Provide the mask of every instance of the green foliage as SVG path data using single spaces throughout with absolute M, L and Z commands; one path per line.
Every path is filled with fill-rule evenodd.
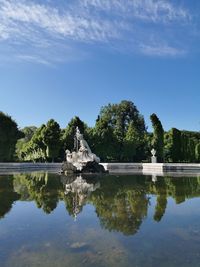
M 19 157 L 21 160 L 28 161 L 46 161 L 47 159 L 46 150 L 47 148 L 45 144 L 44 143 L 42 133 L 46 127 L 43 123 L 43 125 L 37 129 L 29 142 L 25 143 L 25 144 L 19 153 Z
M 35 126 L 28 126 L 30 127 L 26 127 L 21 130 L 24 135 L 24 137 L 18 140 L 16 146 L 16 152 L 18 160 L 23 160 L 22 156 L 21 158 L 21 153 L 24 149 L 25 148 L 27 143 L 30 141 L 34 134 L 37 129 Z
M 140 139 L 138 142 L 138 135 L 142 140 L 146 131 L 144 119 L 140 114 L 133 102 L 124 100 L 117 104 L 109 104 L 101 109 L 100 113 L 96 122 L 95 129 L 96 139 L 99 141 L 96 147 L 96 152 L 102 157 L 107 160 L 113 160 L 122 161 L 127 160 L 127 155 L 131 155 L 130 154 L 131 149 L 133 149 L 132 153 L 130 160 L 137 155 L 136 161 L 143 158 L 144 154 L 135 153 L 142 143 Z M 130 132 L 134 133 L 134 137 L 130 139 Z M 127 143 L 131 144 L 131 148 L 127 150 Z M 136 142 L 133 148 L 132 144 L 134 140 Z
M 71 119 L 71 120 L 65 129 L 61 129 L 57 121 L 51 120 L 37 129 L 35 126 L 26 127 L 19 131 L 16 123 L 8 116 L 0 111 L 0 161 L 9 161 L 16 160 L 25 161 L 43 162 L 50 161 L 62 161 L 65 157 L 65 150 L 74 151 L 74 138 L 76 127 L 78 127 L 94 153 L 98 155 L 102 161 L 119 161 L 124 162 L 132 161 L 136 162 L 141 161 L 149 162 L 151 156 L 150 152 L 152 148 L 156 149 L 159 163 L 163 161 L 163 159 L 167 162 L 200 162 L 199 154 L 200 132 L 183 131 L 173 128 L 165 134 L 161 123 L 156 114 L 151 114 L 151 119 L 154 132 L 149 134 L 146 130 L 144 119 L 137 109 L 133 102 L 124 100 L 117 104 L 109 104 L 101 108 L 100 113 L 96 121 L 95 127 L 89 127 L 77 116 Z
M 103 120 L 100 120 L 96 122 L 96 125 L 93 132 L 93 136 L 94 152 L 98 155 L 99 155 L 102 161 L 111 161 L 116 159 L 117 147 L 117 141 L 114 135 L 113 130 L 110 126 L 106 126 L 106 124 L 104 124 Z
M 165 142 L 166 143 L 165 148 L 166 149 L 165 156 L 166 161 L 171 162 L 178 162 L 180 161 L 181 149 L 181 131 L 175 128 L 172 128 L 165 136 L 166 139 Z
M 15 121 L 13 121 L 11 117 L 7 115 L 2 112 L 0 112 L 0 161 L 12 161 L 14 160 L 15 152 L 15 147 L 18 139 L 22 138 L 24 136 L 22 132 L 20 131 L 19 130 L 17 125 Z
M 190 155 L 189 146 L 189 137 L 183 132 L 181 132 L 181 149 L 180 160 L 183 162 L 189 162 Z
M 196 143 L 195 149 L 195 153 L 196 161 L 199 162 L 200 162 L 200 143 L 198 143 L 197 145 Z
M 11 209 L 14 202 L 20 199 L 20 195 L 15 192 L 13 186 L 13 177 L 11 176 L 6 176 L 6 178 L 5 180 L 5 176 L 1 176 L 0 179 L 0 219 L 2 219 Z
M 195 162 L 196 161 L 195 148 L 195 140 L 192 138 L 190 138 L 189 141 L 189 151 L 190 155 L 189 162 Z
M 124 143 L 123 156 L 126 161 L 137 161 L 139 155 L 142 155 L 144 147 L 144 134 L 141 135 L 141 134 L 135 126 L 133 122 L 132 121 L 129 125 L 126 135 L 124 139 Z
M 63 189 L 61 182 L 60 177 L 49 173 L 42 173 L 38 172 L 36 173 L 20 174 L 16 174 L 15 177 L 14 184 L 17 189 L 18 194 L 21 196 L 21 199 L 30 200 L 30 201 L 34 200 L 35 201 L 38 208 L 42 208 L 44 212 L 48 214 L 52 212 L 57 206 L 59 199 L 59 190 Z
M 159 119 L 155 113 L 153 113 L 150 117 L 152 124 L 153 129 L 154 131 L 153 133 L 152 144 L 151 144 L 154 149 L 156 150 L 157 154 L 158 163 L 159 162 L 163 162 L 164 148 L 164 131 L 161 123 Z
M 59 154 L 61 146 L 61 132 L 59 124 L 54 120 L 52 119 L 48 121 L 46 125 L 41 132 L 42 142 L 43 140 L 44 145 L 46 145 L 46 154 L 48 158 L 52 160 L 52 161 L 59 156 Z

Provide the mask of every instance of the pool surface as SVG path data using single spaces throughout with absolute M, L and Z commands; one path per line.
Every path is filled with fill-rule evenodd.
M 86 266 L 105 267 L 110 266 L 129 267 L 164 267 L 185 266 L 196 267 L 200 265 L 200 177 L 161 177 L 137 175 L 124 175 L 116 176 L 112 175 L 81 177 L 68 176 L 42 172 L 29 173 L 0 176 L 0 267 L 49 267 Z

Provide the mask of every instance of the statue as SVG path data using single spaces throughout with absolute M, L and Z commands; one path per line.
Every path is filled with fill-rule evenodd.
M 156 153 L 156 150 L 153 148 L 151 151 L 152 156 L 155 157 Z
M 96 155 L 92 153 L 90 148 L 88 144 L 85 139 L 84 139 L 82 134 L 80 132 L 77 126 L 76 131 L 76 137 L 77 139 L 80 143 L 80 147 L 78 151 L 78 155 L 83 162 L 94 161 L 98 163 L 100 163 L 100 158 L 96 156 Z
M 152 156 L 151 159 L 151 163 L 157 163 L 157 157 L 155 156 L 156 154 L 156 150 L 153 148 L 151 151 Z
M 76 132 L 74 138 L 74 147 L 75 151 L 71 152 L 68 149 L 65 151 L 66 155 L 66 161 L 63 165 L 62 167 L 62 171 L 73 172 L 102 172 L 106 172 L 103 166 L 99 164 L 100 162 L 100 158 L 95 155 L 91 150 L 86 140 L 85 140 L 78 127 L 76 127 Z

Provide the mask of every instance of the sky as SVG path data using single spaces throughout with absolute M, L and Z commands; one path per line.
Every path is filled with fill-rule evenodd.
M 71 118 L 77 115 L 90 126 L 94 125 L 101 108 L 109 103 L 118 103 L 122 100 L 129 100 L 133 102 L 144 117 L 149 130 L 151 130 L 151 123 L 148 117 L 155 112 L 160 119 L 165 130 L 175 127 L 180 129 L 200 131 L 200 15 L 200 1 L 196 0 L 58 0 L 0 0 L 0 110 L 9 115 L 17 122 L 20 128 L 32 125 L 39 126 L 53 117 L 64 129 Z

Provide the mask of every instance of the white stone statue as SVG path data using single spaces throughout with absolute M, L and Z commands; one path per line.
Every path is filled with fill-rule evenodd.
M 151 159 L 151 163 L 157 163 L 157 157 L 155 156 L 156 154 L 156 150 L 153 148 L 151 151 L 152 156 Z
M 98 157 L 93 153 L 92 153 L 90 148 L 88 144 L 81 133 L 80 132 L 78 127 L 76 127 L 75 139 L 76 145 L 76 150 L 78 150 L 71 153 L 68 149 L 65 151 L 66 155 L 66 161 L 73 164 L 78 170 L 82 170 L 83 166 L 85 166 L 87 162 L 91 162 L 96 161 L 94 162 L 100 163 L 100 158 Z
M 155 157 L 156 153 L 156 150 L 153 148 L 151 151 L 152 156 Z

